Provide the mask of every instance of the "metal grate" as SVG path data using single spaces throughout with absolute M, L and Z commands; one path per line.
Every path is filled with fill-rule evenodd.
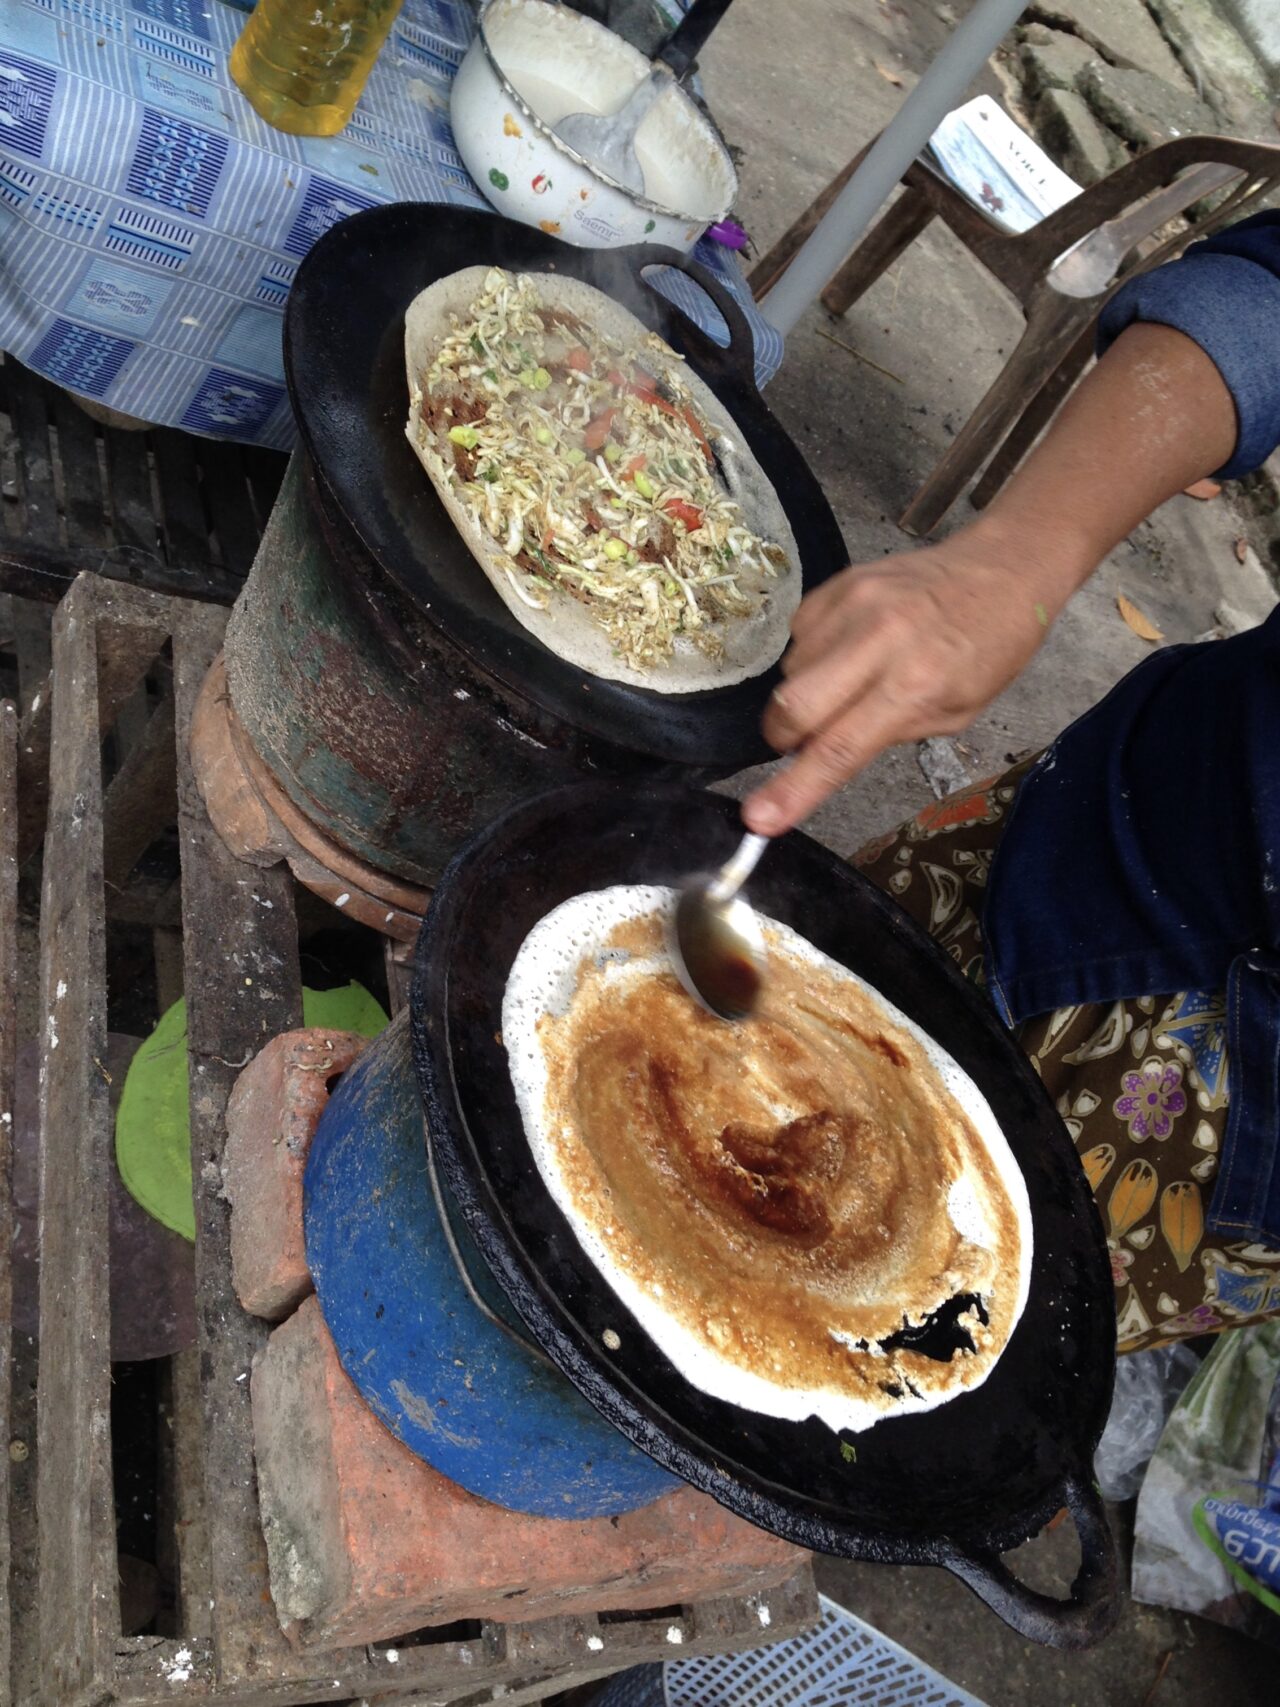
M 162 428 L 134 432 L 90 418 L 70 395 L 6 356 L 0 363 L 0 590 L 52 604 L 68 590 L 77 573 L 86 569 L 163 592 L 229 604 L 234 600 L 252 561 L 287 461 L 284 454 Z
M 820 1625 L 803 1636 L 770 1646 L 727 1656 L 699 1657 L 631 1670 L 612 1681 L 592 1707 L 984 1707 L 982 1703 L 872 1627 L 823 1596 Z
M 615 1676 L 601 1692 L 591 1697 L 587 1707 L 665 1707 L 664 1669 L 662 1665 L 655 1664 L 632 1668 Z

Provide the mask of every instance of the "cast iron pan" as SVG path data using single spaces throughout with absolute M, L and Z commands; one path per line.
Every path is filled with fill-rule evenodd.
M 425 204 L 399 203 L 362 212 L 338 224 L 317 242 L 301 265 L 289 299 L 285 325 L 285 370 L 301 437 L 333 502 L 378 565 L 472 662 L 511 690 L 585 733 L 655 759 L 726 774 L 772 756 L 758 730 L 765 703 L 779 677 L 776 669 L 732 687 L 671 696 L 586 675 L 545 649 L 507 610 L 464 543 L 403 434 L 409 403 L 403 355 L 404 310 L 419 291 L 447 274 L 477 264 L 574 275 L 602 289 L 667 339 L 719 396 L 780 496 L 799 547 L 806 590 L 842 568 L 848 560 L 836 520 L 812 472 L 755 389 L 751 331 L 739 308 L 714 278 L 673 251 L 651 247 L 598 251 L 576 249 L 529 227 L 484 212 Z M 732 341 L 723 349 L 642 281 L 641 270 L 656 265 L 680 267 L 711 296 L 727 324 Z
M 498 1281 L 541 1347 L 608 1419 L 657 1460 L 748 1519 L 805 1546 L 843 1557 L 949 1567 L 1023 1635 L 1058 1646 L 1084 1646 L 1109 1630 L 1118 1612 L 1114 1550 L 1090 1466 L 1109 1407 L 1115 1357 L 1115 1313 L 1102 1229 L 1071 1142 L 1040 1083 L 984 998 L 891 900 L 810 838 L 792 833 L 768 852 L 751 884 L 751 900 L 866 978 L 951 1052 L 985 1093 L 1024 1174 L 1032 1208 L 1035 1246 L 1029 1300 L 1011 1341 L 985 1384 L 926 1414 L 884 1421 L 855 1439 L 856 1458 L 847 1462 L 838 1437 L 819 1422 L 779 1422 L 707 1397 L 689 1385 L 628 1316 L 595 1271 L 540 1180 L 525 1139 L 498 1035 L 508 970 L 528 930 L 564 898 L 617 883 L 673 883 L 728 856 L 742 831 L 734 801 L 672 787 L 631 788 L 591 783 L 549 793 L 513 808 L 461 851 L 441 880 L 419 938 L 412 998 L 415 1059 L 437 1165 Z M 1011 1577 L 998 1555 L 1034 1534 L 1065 1504 L 1075 1517 L 1082 1545 L 1082 1566 L 1067 1602 L 1042 1596 Z M 620 1332 L 621 1348 L 611 1354 L 601 1341 L 608 1326 Z

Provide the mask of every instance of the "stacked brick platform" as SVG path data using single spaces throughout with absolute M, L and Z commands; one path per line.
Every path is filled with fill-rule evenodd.
M 274 1039 L 238 1078 L 227 1108 L 228 1140 L 224 1157 L 224 1189 L 232 1205 L 231 1246 L 233 1276 L 237 1294 L 246 1311 L 269 1321 L 282 1321 L 312 1290 L 304 1249 L 302 1188 L 307 1152 L 333 1081 L 354 1062 L 366 1044 L 364 1037 L 351 1033 L 303 1029 Z
M 566 1522 L 512 1512 L 471 1495 L 415 1456 L 375 1418 L 342 1368 L 306 1273 L 300 1185 L 308 1147 L 335 1077 L 356 1058 L 363 1043 L 350 1035 L 313 1029 L 277 1037 L 244 1069 L 228 1107 L 225 1179 L 232 1206 L 233 1274 L 244 1308 L 280 1323 L 252 1370 L 252 1401 L 261 1511 L 270 1556 L 272 1592 L 283 1627 L 301 1646 L 347 1646 L 395 1638 L 420 1627 L 484 1618 L 510 1623 L 586 1611 L 635 1611 L 722 1595 L 763 1593 L 792 1576 L 805 1555 L 686 1487 L 621 1517 Z

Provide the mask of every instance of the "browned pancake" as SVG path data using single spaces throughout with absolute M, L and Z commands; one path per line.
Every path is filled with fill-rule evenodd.
M 1007 1187 L 995 1157 L 916 1030 L 863 984 L 813 951 L 799 957 L 791 934 L 772 929 L 769 973 L 757 1013 L 732 1027 L 693 1004 L 664 961 L 662 924 L 650 916 L 613 925 L 579 964 L 570 999 L 537 1020 L 543 1149 L 581 1239 L 631 1304 L 642 1297 L 648 1331 L 705 1351 L 716 1364 L 793 1395 L 830 1395 L 817 1410 L 850 1418 L 932 1403 L 984 1378 L 1007 1340 L 1023 1300 L 1025 1192 Z M 887 1340 L 965 1293 L 982 1301 L 963 1318 L 973 1347 L 945 1364 Z

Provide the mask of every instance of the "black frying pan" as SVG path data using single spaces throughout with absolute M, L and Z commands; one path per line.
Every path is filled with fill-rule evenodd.
M 709 274 L 673 251 L 650 247 L 608 251 L 574 249 L 534 229 L 476 210 L 399 202 L 360 213 L 334 227 L 313 247 L 299 269 L 288 303 L 285 326 L 285 369 L 301 437 L 335 506 L 384 573 L 480 670 L 586 734 L 657 760 L 726 774 L 772 756 L 758 730 L 765 703 L 779 678 L 777 668 L 733 687 L 671 696 L 586 675 L 545 649 L 508 611 L 467 548 L 404 436 L 409 402 L 403 355 L 403 312 L 418 292 L 441 277 L 476 263 L 568 274 L 585 280 L 619 301 L 670 342 L 719 396 L 778 493 L 798 543 L 806 590 L 843 567 L 848 558 L 833 513 L 803 458 L 755 390 L 751 330 L 736 303 Z M 730 331 L 730 344 L 723 349 L 643 282 L 640 270 L 655 265 L 680 267 L 714 299 Z
M 684 80 L 693 68 L 696 57 L 729 8 L 731 0 L 693 0 L 680 24 L 659 49 L 655 57 L 667 65 L 680 80 Z
M 672 32 L 654 48 L 654 57 L 667 65 L 679 80 L 684 81 L 695 65 L 696 57 L 729 8 L 732 0 L 693 0 L 682 20 Z M 642 50 L 654 18 L 660 17 L 655 4 L 639 5 L 636 0 L 573 0 L 573 9 L 616 33 Z
M 1090 1465 L 1109 1407 L 1116 1351 L 1113 1291 L 1102 1229 L 1070 1139 L 1038 1080 L 987 1002 L 892 901 L 811 839 L 794 833 L 771 849 L 752 881 L 752 901 L 867 978 L 951 1053 L 986 1095 L 1023 1172 L 1031 1203 L 1035 1244 L 1029 1302 L 1008 1346 L 985 1384 L 926 1414 L 884 1421 L 856 1438 L 853 1463 L 824 1424 L 779 1422 L 707 1397 L 688 1384 L 630 1318 L 595 1271 L 541 1181 L 528 1149 L 498 1035 L 508 970 L 527 931 L 562 899 L 615 883 L 673 883 L 728 856 L 742 829 L 734 802 L 689 790 L 586 784 L 544 795 L 512 809 L 460 853 L 443 876 L 419 939 L 412 999 L 415 1057 L 438 1166 L 496 1278 L 539 1344 L 593 1404 L 651 1456 L 740 1514 L 804 1546 L 845 1557 L 944 1566 L 959 1575 L 1014 1628 L 1040 1642 L 1081 1647 L 1107 1632 L 1117 1615 L 1115 1557 Z M 1011 1577 L 998 1555 L 1036 1533 L 1064 1503 L 1073 1513 L 1082 1543 L 1082 1565 L 1068 1602 L 1041 1596 Z M 621 1350 L 607 1352 L 600 1337 L 607 1327 L 621 1328 Z

